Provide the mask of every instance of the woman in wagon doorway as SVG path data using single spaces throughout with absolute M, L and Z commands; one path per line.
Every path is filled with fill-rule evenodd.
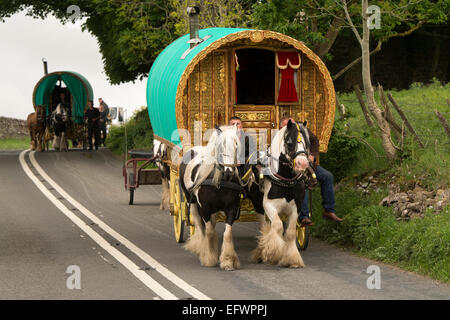
M 323 218 L 338 222 L 342 222 L 342 219 L 335 214 L 335 206 L 334 185 L 333 175 L 328 171 L 316 163 L 316 160 L 319 154 L 319 140 L 308 128 L 308 133 L 310 137 L 310 152 L 309 159 L 313 166 L 317 179 L 320 183 L 322 199 L 322 205 L 324 209 Z M 312 225 L 312 221 L 309 217 L 308 200 L 308 193 L 306 191 L 304 201 L 303 199 L 299 220 L 302 225 Z M 283 117 L 280 121 L 280 129 L 287 125 L 289 120 L 296 121 L 292 118 L 288 117 Z

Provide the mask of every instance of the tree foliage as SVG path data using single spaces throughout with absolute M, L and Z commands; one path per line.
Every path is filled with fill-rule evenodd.
M 277 31 L 291 36 L 306 43 L 322 58 L 326 57 L 339 32 L 350 28 L 343 8 L 343 3 L 347 3 L 349 14 L 357 28 L 361 31 L 361 1 L 357 0 L 267 0 L 257 2 L 253 7 L 251 15 L 251 23 L 252 27 Z M 381 10 L 381 28 L 373 31 L 371 35 L 376 40 L 383 42 L 393 37 L 409 34 L 426 23 L 437 24 L 448 21 L 448 14 L 450 10 L 450 0 L 399 0 L 395 1 L 385 0 L 370 1 L 370 5 L 377 5 Z
M 186 16 L 186 8 L 189 6 L 199 5 L 201 11 L 199 19 L 200 28 L 217 27 L 246 27 L 249 21 L 249 15 L 244 2 L 237 0 L 206 0 L 202 1 L 182 0 L 170 0 L 172 6 L 176 10 L 170 15 L 176 20 L 175 25 L 176 33 L 179 35 L 189 33 L 189 20 L 185 18 Z
M 303 41 L 308 45 L 322 58 L 326 57 L 338 34 L 347 28 L 345 16 L 339 0 L 150 0 L 0 0 L 0 19 L 4 20 L 16 13 L 25 10 L 30 16 L 44 19 L 48 14 L 53 14 L 63 23 L 70 23 L 67 8 L 72 5 L 78 6 L 84 19 L 83 28 L 95 36 L 98 40 L 106 74 L 112 84 L 132 81 L 147 76 L 153 61 L 162 50 L 176 38 L 188 32 L 186 6 L 196 4 L 201 7 L 200 24 L 201 28 L 212 27 L 248 27 L 278 31 Z M 448 20 L 450 5 L 449 0 L 401 0 L 395 1 L 375 0 L 370 3 L 382 7 L 382 28 L 371 33 L 373 37 L 385 41 L 391 37 L 400 35 L 426 23 L 440 23 Z M 350 13 L 359 29 L 360 0 L 347 0 Z

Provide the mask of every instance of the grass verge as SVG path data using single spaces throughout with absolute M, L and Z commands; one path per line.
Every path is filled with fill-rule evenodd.
M 413 84 L 409 90 L 390 91 L 426 146 L 422 148 L 409 136 L 403 142 L 403 149 L 399 154 L 399 160 L 390 164 L 384 156 L 381 140 L 375 130 L 367 127 L 358 102 L 354 94 L 341 94 L 339 98 L 351 115 L 347 122 L 351 136 L 358 136 L 366 142 L 358 150 L 352 164 L 345 172 L 345 176 L 336 185 L 336 213 L 345 220 L 339 225 L 322 219 L 321 195 L 319 187 L 314 190 L 313 203 L 313 235 L 335 245 L 348 248 L 365 257 L 396 265 L 406 270 L 416 272 L 444 282 L 450 283 L 450 205 L 445 206 L 440 212 L 427 211 L 424 218 L 417 218 L 406 221 L 397 220 L 390 208 L 379 206 L 382 199 L 388 195 L 389 184 L 394 184 L 402 191 L 411 190 L 417 185 L 429 191 L 450 188 L 450 143 L 433 110 L 438 110 L 447 117 L 450 113 L 446 101 L 450 88 L 450 84 L 442 85 L 435 81 L 429 85 Z M 367 195 L 358 190 L 358 183 L 370 175 L 375 176 L 381 183 Z M 392 111 L 398 123 L 402 123 L 396 112 Z M 396 144 L 400 141 L 396 136 Z
M 30 138 L 28 137 L 23 137 L 21 138 L 1 138 L 0 141 L 0 150 L 24 150 L 29 148 L 30 146 Z

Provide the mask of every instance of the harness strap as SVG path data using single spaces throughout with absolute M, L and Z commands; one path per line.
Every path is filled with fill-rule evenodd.
M 300 174 L 298 175 L 293 179 L 288 179 L 281 176 L 277 174 L 273 175 L 265 175 L 272 183 L 278 186 L 286 188 L 292 188 L 294 187 L 305 180 L 304 175 Z M 279 178 L 284 178 L 282 179 Z
M 225 189 L 229 189 L 240 192 L 244 192 L 244 190 L 238 183 L 227 181 L 220 181 L 218 186 L 215 184 L 214 183 L 212 179 L 206 179 L 202 184 L 201 182 L 201 186 L 212 186 L 217 188 L 218 189 L 224 188 Z

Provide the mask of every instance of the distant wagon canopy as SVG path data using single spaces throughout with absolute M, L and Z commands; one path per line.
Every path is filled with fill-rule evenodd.
M 149 116 L 156 139 L 173 146 L 183 147 L 194 143 L 194 138 L 202 135 L 206 130 L 218 125 L 226 124 L 232 116 L 239 116 L 242 120 L 245 129 L 253 132 L 259 140 L 263 136 L 267 137 L 266 141 L 258 140 L 258 144 L 270 143 L 270 137 L 282 117 L 290 116 L 299 121 L 308 120 L 308 126 L 319 138 L 321 151 L 326 152 L 334 121 L 335 109 L 335 90 L 329 73 L 321 59 L 301 42 L 277 32 L 232 28 L 210 28 L 199 30 L 199 38 L 203 40 L 191 49 L 189 41 L 190 36 L 186 35 L 178 39 L 165 48 L 155 61 L 150 71 L 147 88 L 147 99 Z M 190 133 L 190 141 L 186 141 L 187 137 L 186 132 Z
M 60 92 L 66 93 L 67 102 L 71 102 L 71 111 L 73 122 L 78 124 L 82 124 L 84 120 L 84 112 L 87 106 L 87 102 L 93 99 L 93 90 L 87 79 L 81 75 L 75 72 L 65 71 L 50 73 L 41 78 L 34 89 L 33 96 L 33 104 L 36 109 L 36 105 L 45 105 L 48 115 L 55 108 L 58 102 Z M 66 88 L 57 85 L 58 81 L 65 84 Z

